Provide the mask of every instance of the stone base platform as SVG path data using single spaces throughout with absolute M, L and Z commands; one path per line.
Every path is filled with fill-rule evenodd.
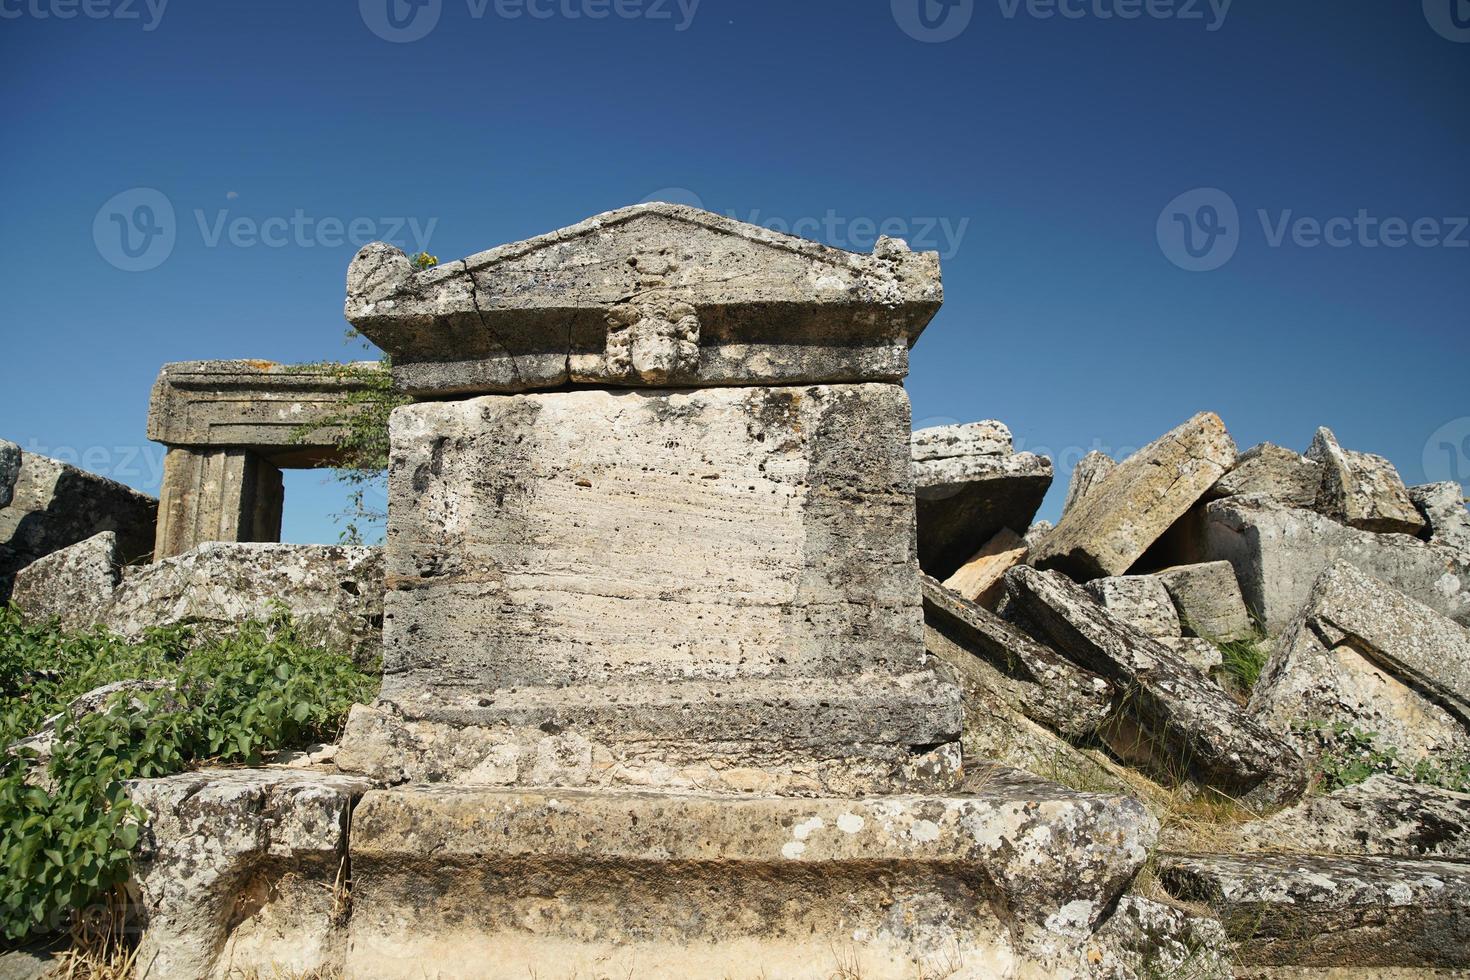
M 957 795 L 822 799 L 417 786 L 369 792 L 352 818 L 353 907 L 346 961 L 347 977 L 443 978 L 655 976 L 799 978 L 858 975 L 865 978 L 1083 976 L 1103 958 L 1093 934 L 1144 861 L 1159 828 L 1139 803 L 1119 797 L 1080 794 L 1024 777 L 995 777 Z

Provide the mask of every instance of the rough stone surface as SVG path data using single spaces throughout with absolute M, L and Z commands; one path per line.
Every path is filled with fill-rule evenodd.
M 1063 505 L 1063 515 L 1072 510 L 1087 493 L 1106 478 L 1117 466 L 1116 461 L 1104 453 L 1094 450 L 1085 455 L 1074 468 Z
M 1323 466 L 1323 483 L 1317 506 L 1324 514 L 1346 525 L 1373 532 L 1417 534 L 1426 527 L 1424 518 L 1413 504 L 1398 473 L 1388 460 L 1380 456 L 1342 449 L 1331 431 L 1320 427 L 1306 456 Z
M 1248 495 L 1269 498 L 1285 506 L 1312 508 L 1316 507 L 1323 480 L 1323 465 L 1292 450 L 1270 443 L 1262 443 L 1241 453 L 1233 466 L 1207 494 L 1210 499 Z
M 348 271 L 346 319 L 393 357 L 395 383 L 408 392 L 434 395 L 518 392 L 575 383 L 664 387 L 899 380 L 907 373 L 908 350 L 943 302 L 937 254 L 911 252 L 902 241 L 882 238 L 871 255 L 852 254 L 689 207 L 651 202 L 603 214 L 571 227 L 417 272 L 399 249 L 376 242 L 360 251 Z
M 1003 528 L 958 570 L 943 582 L 945 587 L 965 598 L 991 610 L 995 609 L 1004 591 L 1004 573 L 1024 560 L 1027 549 L 1025 541 L 1009 528 Z
M 811 766 L 843 786 L 901 773 L 959 739 L 959 694 L 936 678 L 926 663 L 914 541 L 907 396 L 897 385 L 703 389 L 671 393 L 584 391 L 408 405 L 393 414 L 383 703 L 405 722 L 482 728 L 462 741 L 521 758 L 552 752 L 547 739 L 577 740 L 615 779 L 652 780 L 665 771 L 761 775 L 818 793 Z M 542 768 L 510 765 L 517 779 L 556 779 Z M 360 729 L 349 729 L 341 759 L 359 759 L 350 744 Z M 584 779 L 582 765 L 567 765 L 567 778 Z
M 1235 460 L 1235 446 L 1217 415 L 1202 412 L 1119 464 L 1084 496 L 1027 558 L 1029 563 L 1040 568 L 1059 569 L 1080 580 L 1125 574 L 1153 543 L 1213 486 Z
M 1228 980 L 1234 977 L 1230 942 L 1219 920 L 1187 912 L 1180 908 L 1132 895 L 1124 895 L 1110 919 L 1097 931 L 1089 951 L 1089 960 L 1096 964 L 1097 975 L 1110 977 L 1175 978 L 1182 980 Z
M 1088 593 L 1115 617 L 1128 623 L 1146 635 L 1158 639 L 1180 637 L 1182 633 L 1180 619 L 1169 592 L 1159 580 L 1150 576 L 1115 576 L 1090 581 L 1086 586 Z
M 1004 528 L 1017 531 L 1028 527 L 1050 486 L 1053 474 L 1051 460 L 1028 453 L 1001 456 L 993 455 L 956 456 L 915 462 L 913 468 L 916 481 L 919 560 L 924 571 L 942 580 L 949 577 Z
M 1062 653 L 1113 683 L 1119 690 L 1123 716 L 1139 729 L 1137 744 L 1156 757 L 1151 767 L 1167 776 L 1185 776 L 1255 806 L 1273 806 L 1293 801 L 1307 786 L 1303 763 L 1293 748 L 1252 719 L 1218 687 L 1176 653 L 1113 616 L 1063 576 L 1021 566 L 1007 575 L 1008 591 L 1018 611 L 1036 635 L 1053 643 Z
M 1226 642 L 1249 639 L 1256 636 L 1256 628 L 1244 600 L 1233 566 L 1225 560 L 1173 567 L 1156 573 L 1152 576 L 1164 585 L 1177 610 L 1186 635 Z
M 1213 829 L 1213 849 L 1243 853 L 1260 852 L 1290 852 L 1345 855 L 1440 858 L 1459 861 L 1470 860 L 1470 796 L 1378 774 L 1361 783 L 1324 795 L 1310 796 L 1297 805 L 1263 820 Z
M 1248 856 L 1162 854 L 1159 875 L 1166 889 L 1178 899 L 1205 903 L 1220 914 L 1244 964 L 1375 967 L 1379 966 L 1470 967 L 1470 866 L 1444 861 L 1370 857 L 1253 854 Z
M 216 449 L 173 448 L 166 454 L 154 555 L 155 560 L 177 556 L 208 542 L 275 542 L 280 540 L 284 493 L 282 471 L 252 450 L 232 448 Z
M 21 467 L 21 451 L 19 446 L 6 440 L 0 439 L 0 508 L 6 507 L 10 504 Z
M 1350 528 L 1310 511 L 1281 507 L 1259 500 L 1236 498 L 1209 503 L 1204 510 L 1200 544 L 1191 549 L 1193 561 L 1228 560 L 1233 566 L 1247 606 L 1257 612 L 1270 635 L 1278 635 L 1299 614 L 1319 576 L 1338 560 L 1344 560 L 1458 622 L 1470 625 L 1470 554 L 1397 534 L 1377 534 Z
M 1421 758 L 1442 750 L 1467 751 L 1470 740 L 1470 631 L 1341 560 L 1322 575 L 1296 622 L 1285 631 L 1252 694 L 1252 712 L 1281 731 L 1321 722 L 1340 722 L 1377 735 L 1381 742 L 1399 750 L 1407 760 Z
M 979 456 L 1010 456 L 1014 451 L 1012 434 L 1004 423 L 994 420 L 976 422 L 932 427 L 916 431 L 911 435 L 911 456 L 916 463 Z
M 1077 666 L 1008 623 L 924 575 L 923 580 L 926 644 L 933 650 L 935 632 L 1002 673 L 1004 693 L 1028 717 L 1069 738 L 1081 739 L 1095 733 L 1113 708 L 1113 687 L 1099 676 Z
M 699 795 L 491 791 L 449 787 L 417 787 L 368 793 L 354 813 L 351 849 L 354 885 L 349 977 L 521 977 L 553 962 L 566 975 L 726 977 L 735 963 L 749 976 L 826 977 L 845 965 L 848 975 L 894 979 L 941 973 L 954 977 L 1077 976 L 1087 972 L 1086 945 L 1094 928 L 1145 860 L 1158 826 L 1139 803 L 1116 797 L 1077 794 L 1030 779 L 994 775 L 972 794 L 861 799 L 722 798 Z
M 1431 541 L 1470 553 L 1470 512 L 1466 508 L 1464 487 L 1454 482 L 1443 482 L 1410 488 L 1408 492 L 1411 500 L 1423 516 L 1428 526 Z
M 65 711 L 48 717 L 32 735 L 12 743 L 8 749 L 13 753 L 27 753 L 33 755 L 39 764 L 43 764 L 50 759 L 54 749 L 57 726 L 65 715 L 77 718 L 102 711 L 108 707 L 114 696 L 125 692 L 137 695 L 173 689 L 173 682 L 166 680 L 123 680 L 110 683 L 91 690 L 72 700 Z M 141 708 L 142 704 L 136 697 L 130 700 L 132 705 Z
M 154 980 L 196 980 L 200 978 L 326 971 L 341 967 L 345 943 L 343 878 L 348 818 L 353 802 L 371 787 L 363 779 L 282 769 L 202 771 L 129 783 L 129 796 L 149 814 L 132 870 L 145 927 L 137 951 L 138 974 Z
M 33 561 L 105 531 L 115 531 L 120 557 L 129 562 L 147 558 L 152 551 L 158 501 L 126 486 L 47 457 L 23 452 L 10 504 L 0 508 L 0 603 L 9 598 L 14 575 Z
M 1211 641 L 1196 637 L 1159 637 L 1159 641 L 1177 654 L 1184 660 L 1207 677 L 1214 677 L 1217 670 L 1224 664 L 1221 649 Z
M 109 535 L 100 535 L 23 570 L 17 578 L 15 603 L 30 618 L 43 620 L 55 617 L 73 631 L 99 625 L 131 639 L 158 625 L 197 624 L 209 631 L 226 629 L 246 619 L 269 619 L 278 604 L 289 610 L 301 636 L 309 642 L 351 654 L 360 662 L 367 663 L 380 654 L 384 575 L 382 549 L 348 546 L 208 543 L 186 554 L 145 566 L 118 569 L 118 558 Z

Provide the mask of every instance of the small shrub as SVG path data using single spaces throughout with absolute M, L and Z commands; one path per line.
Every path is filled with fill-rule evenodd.
M 73 911 L 93 903 L 125 880 L 144 814 L 126 797 L 125 780 L 171 774 L 204 762 L 257 764 L 267 752 L 334 738 L 351 704 L 374 698 L 378 679 L 359 672 L 350 659 L 302 644 L 286 618 L 243 625 L 236 633 L 195 647 L 188 628 L 157 630 L 135 644 L 104 632 L 70 635 L 23 622 L 16 610 L 0 607 L 0 745 L 8 746 L 37 729 L 46 718 L 60 713 L 52 756 L 43 766 L 33 752 L 0 755 L 0 932 L 10 941 L 59 927 Z M 78 717 L 63 714 L 72 699 L 103 684 L 122 679 L 165 679 L 174 681 L 174 690 L 118 693 L 104 711 Z
M 1319 724 L 1308 726 L 1308 732 L 1315 736 L 1322 747 L 1317 763 L 1320 787 L 1328 792 L 1361 783 L 1375 775 L 1385 774 L 1409 781 L 1461 793 L 1470 792 L 1470 758 L 1451 756 L 1436 760 L 1426 759 L 1411 763 L 1400 759 L 1395 748 L 1381 746 L 1376 733 L 1363 731 L 1341 723 L 1331 725 Z
M 1269 652 L 1261 641 L 1252 639 L 1217 643 L 1222 657 L 1222 670 L 1247 694 L 1253 690 L 1270 656 Z

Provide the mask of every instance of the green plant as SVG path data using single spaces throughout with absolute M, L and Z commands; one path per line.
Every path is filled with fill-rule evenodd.
M 1249 639 L 1215 643 L 1221 654 L 1223 671 L 1234 680 L 1247 695 L 1254 688 L 1270 656 L 1270 652 L 1260 640 Z
M 1305 730 L 1316 738 L 1321 748 L 1316 763 L 1320 788 L 1331 791 L 1358 784 L 1375 775 L 1385 774 L 1409 781 L 1461 793 L 1470 792 L 1470 759 L 1454 756 L 1408 762 L 1400 758 L 1396 749 L 1380 745 L 1378 733 L 1360 730 L 1343 723 L 1311 723 Z
M 438 258 L 422 250 L 410 260 L 415 270 L 424 270 L 438 265 Z
M 103 632 L 67 636 L 46 625 L 26 624 L 12 608 L 0 608 L 0 737 L 6 747 L 37 729 L 47 717 L 60 714 L 49 761 L 26 749 L 0 755 L 0 930 L 10 941 L 59 928 L 75 910 L 96 902 L 125 880 L 143 815 L 127 798 L 125 781 L 169 774 L 203 762 L 256 764 L 269 752 L 334 738 L 351 704 L 373 698 L 378 680 L 357 669 L 348 658 L 303 644 L 285 617 L 243 625 L 232 635 L 196 645 L 188 627 L 154 631 L 137 644 Z M 158 691 L 119 691 L 101 711 L 74 717 L 66 709 L 77 696 L 102 684 L 128 678 L 172 681 L 172 686 Z

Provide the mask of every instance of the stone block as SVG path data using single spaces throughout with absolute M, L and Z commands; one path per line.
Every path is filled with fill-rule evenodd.
M 106 531 L 33 562 L 16 573 L 11 599 L 15 606 L 36 621 L 56 620 L 64 631 L 78 632 L 101 624 L 122 576 L 122 561 L 118 551 L 116 532 Z
M 424 395 L 503 393 L 581 384 L 670 387 L 898 381 L 906 374 L 909 349 L 942 303 L 938 256 L 912 252 L 900 240 L 880 239 L 872 256 L 845 252 L 689 207 L 652 202 L 609 212 L 568 228 L 416 272 L 402 251 L 379 242 L 364 247 L 348 272 L 346 317 L 357 329 L 392 356 L 395 384 L 409 393 Z
M 1257 614 L 1268 633 L 1277 636 L 1298 616 L 1319 576 L 1340 559 L 1464 625 L 1470 623 L 1470 554 L 1399 534 L 1379 534 L 1350 528 L 1312 511 L 1280 507 L 1261 500 L 1227 499 L 1208 504 L 1203 511 L 1200 537 L 1190 549 L 1192 561 L 1227 560 L 1233 565 L 1247 607 Z
M 279 542 L 284 498 L 282 472 L 262 457 L 247 449 L 191 449 L 173 448 L 166 455 L 154 556 L 157 560 L 182 554 L 208 542 Z
M 1256 627 L 1244 600 L 1233 566 L 1229 562 L 1219 561 L 1178 566 L 1155 573 L 1152 577 L 1163 584 L 1177 609 L 1179 618 L 1187 635 L 1223 642 L 1251 639 L 1257 635 Z
M 0 438 L 0 508 L 7 507 L 11 502 L 21 466 L 21 451 L 18 445 Z
M 1314 724 L 1340 722 L 1366 733 L 1374 733 L 1384 746 L 1396 749 L 1407 762 L 1442 752 L 1468 752 L 1470 741 L 1470 631 L 1364 573 L 1349 562 L 1339 561 L 1320 577 L 1298 619 L 1283 634 L 1252 695 L 1251 711 L 1282 731 Z
M 937 426 L 915 431 L 911 437 L 911 456 L 916 463 L 952 459 L 966 459 L 977 456 L 1011 456 L 1014 451 L 1012 434 L 1007 426 L 997 420 L 986 420 L 971 423 Z
M 1470 511 L 1467 511 L 1463 485 L 1453 482 L 1442 482 L 1408 489 L 1409 497 L 1426 521 L 1432 542 L 1455 548 L 1470 554 Z
M 1113 576 L 1091 581 L 1085 586 L 1089 594 L 1115 617 L 1128 623 L 1147 635 L 1156 639 L 1181 637 L 1182 633 L 1180 619 L 1169 592 L 1159 580 L 1151 576 Z
M 1050 460 L 1030 453 L 1004 454 L 979 453 L 915 460 L 913 468 L 917 497 L 919 563 L 925 572 L 941 580 L 949 578 L 1002 530 L 1017 532 L 1028 527 L 1050 486 L 1053 474 Z M 925 437 L 925 430 L 915 434 L 915 440 Z
M 958 977 L 1083 975 L 1090 934 L 1145 860 L 1158 824 L 1131 799 L 1073 793 L 1035 780 L 995 775 L 971 794 L 863 799 L 724 798 L 696 795 L 491 790 L 425 786 L 371 792 L 359 803 L 352 820 L 353 914 L 346 975 L 384 980 L 400 977 L 521 978 L 554 962 L 565 975 L 727 977 L 734 966 L 751 976 L 816 977 L 842 970 L 876 980 L 942 974 Z
M 1009 528 L 1003 528 L 974 555 L 943 583 L 946 588 L 987 609 L 995 610 L 1004 591 L 1004 575 L 1009 569 L 1022 562 L 1028 549 L 1024 540 Z
M 1073 509 L 1087 493 L 1116 468 L 1117 462 L 1102 452 L 1094 450 L 1085 455 L 1074 468 L 1063 505 L 1063 515 Z
M 897 385 L 856 385 L 646 392 L 574 391 L 410 405 L 393 413 L 383 700 L 393 732 L 399 718 L 435 742 L 439 726 L 480 728 L 486 753 L 470 770 L 508 754 L 520 762 L 491 768 L 515 781 L 554 777 L 530 761 L 554 751 L 553 737 L 575 745 L 598 779 L 658 782 L 663 774 L 696 772 L 722 786 L 735 771 L 808 793 L 827 785 L 878 785 L 959 739 L 958 692 L 938 681 L 926 664 L 913 532 L 907 396 Z M 360 728 L 350 728 L 340 761 L 383 757 L 372 748 L 351 746 Z M 587 766 L 568 763 L 565 778 L 585 781 Z
M 1151 546 L 1212 487 L 1235 460 L 1235 446 L 1217 415 L 1202 412 L 1119 464 L 1089 491 L 1027 557 L 1030 564 L 1043 569 L 1059 569 L 1080 580 L 1125 574 Z
M 1397 471 L 1388 460 L 1380 456 L 1342 449 L 1331 431 L 1323 426 L 1317 432 L 1307 457 L 1323 466 L 1323 481 L 1318 506 L 1322 513 L 1347 526 L 1375 532 L 1417 534 L 1425 529 L 1425 520 L 1413 504 Z
M 1241 453 L 1234 464 L 1209 492 L 1208 499 L 1250 495 L 1270 499 L 1284 506 L 1299 507 L 1310 509 L 1316 506 L 1323 480 L 1323 464 L 1292 450 L 1270 443 L 1261 443 Z

